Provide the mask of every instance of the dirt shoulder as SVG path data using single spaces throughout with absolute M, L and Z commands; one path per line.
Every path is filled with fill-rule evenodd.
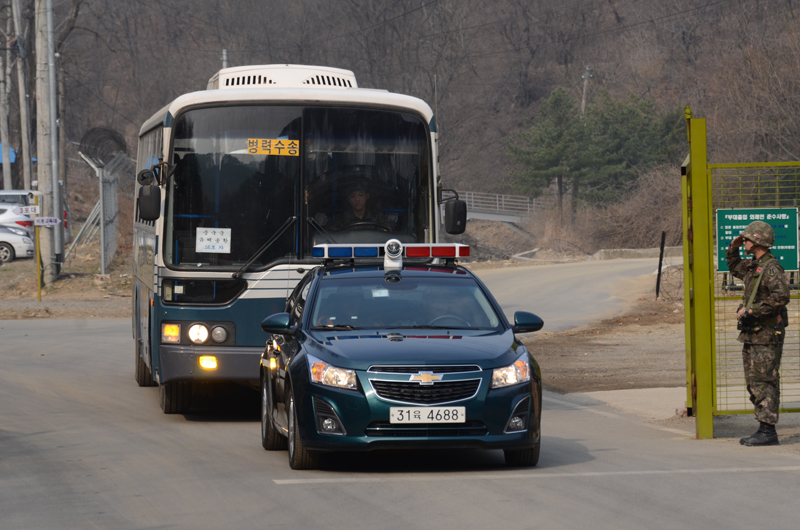
M 644 388 L 677 387 L 685 384 L 685 353 L 683 308 L 678 302 L 638 300 L 623 315 L 591 324 L 581 328 L 560 333 L 536 333 L 522 339 L 541 366 L 545 389 L 560 393 L 584 392 Z

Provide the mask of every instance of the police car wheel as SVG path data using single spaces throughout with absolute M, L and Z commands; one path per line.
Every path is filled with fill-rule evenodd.
M 288 451 L 290 468 L 298 470 L 307 470 L 316 469 L 319 464 L 319 455 L 306 450 L 300 439 L 297 417 L 297 412 L 291 388 L 289 391 L 289 428 Z
M 521 450 L 504 450 L 504 455 L 506 464 L 511 467 L 533 467 L 537 465 L 539 459 L 540 449 L 540 441 L 537 441 L 534 447 Z
M 0 243 L 0 262 L 4 263 L 13 261 L 15 259 L 15 255 L 14 250 L 12 246 L 6 243 Z
M 272 404 L 269 379 L 266 371 L 262 371 L 261 382 L 261 392 L 262 396 L 261 411 L 261 425 L 262 445 L 265 450 L 271 451 L 285 449 L 287 446 L 287 439 L 279 434 L 275 428 L 271 419 L 272 413 Z

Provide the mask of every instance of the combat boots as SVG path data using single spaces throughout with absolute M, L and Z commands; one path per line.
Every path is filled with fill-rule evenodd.
M 760 427 L 753 435 L 746 437 L 740 439 L 740 444 L 748 446 L 764 446 L 779 445 L 778 437 L 776 431 L 775 426 L 771 424 L 760 422 Z

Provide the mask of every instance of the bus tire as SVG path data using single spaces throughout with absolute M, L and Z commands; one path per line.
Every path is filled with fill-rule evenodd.
M 165 414 L 181 414 L 187 412 L 191 404 L 192 383 L 180 381 L 161 384 L 159 388 L 160 407 Z
M 312 470 L 319 468 L 319 454 L 306 450 L 301 441 L 299 435 L 298 416 L 291 388 L 288 393 L 289 401 L 289 430 L 288 449 L 289 463 L 291 468 L 297 470 Z
M 136 341 L 135 356 L 135 379 L 139 387 L 150 387 L 155 386 L 151 371 L 146 364 L 140 353 L 140 346 L 138 341 Z

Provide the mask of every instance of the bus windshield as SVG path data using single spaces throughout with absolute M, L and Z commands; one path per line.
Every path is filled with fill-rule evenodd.
M 171 161 L 174 166 L 167 187 L 164 259 L 168 267 L 198 270 L 238 270 L 282 229 L 286 229 L 249 267 L 258 270 L 279 259 L 308 257 L 315 243 L 382 242 L 394 237 L 404 242 L 429 242 L 432 215 L 428 129 L 421 118 L 400 112 L 365 109 L 261 105 L 193 109 L 179 115 L 174 122 Z
M 317 243 L 361 243 L 384 242 L 392 237 L 405 242 L 429 242 L 431 210 L 430 197 L 430 166 L 428 131 L 421 119 L 411 114 L 374 110 L 335 108 L 308 108 L 304 117 L 305 167 L 306 196 L 311 228 L 307 241 L 306 252 Z

